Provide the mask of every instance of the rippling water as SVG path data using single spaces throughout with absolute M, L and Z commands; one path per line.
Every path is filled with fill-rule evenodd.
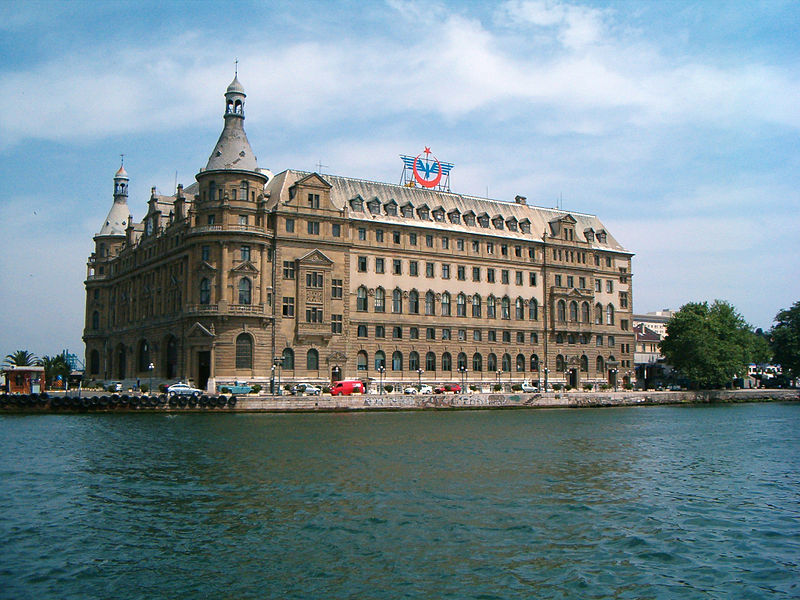
M 0 417 L 0 598 L 733 598 L 800 597 L 800 404 L 751 404 L 745 405 L 568 410 L 247 415 L 189 415 L 109 414 Z

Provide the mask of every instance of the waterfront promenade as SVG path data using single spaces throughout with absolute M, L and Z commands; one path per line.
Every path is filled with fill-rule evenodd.
M 65 395 L 50 395 L 47 401 L 41 400 L 34 405 L 20 406 L 12 402 L 3 403 L 1 412 L 42 412 L 101 411 L 226 412 L 322 412 L 345 411 L 426 410 L 567 408 L 754 402 L 791 401 L 800 400 L 800 389 L 750 389 L 746 390 L 683 391 L 653 391 L 512 393 L 437 394 L 430 395 L 364 394 L 348 396 L 291 396 L 247 395 L 237 396 L 235 402 L 230 402 L 230 396 L 226 396 L 227 402 L 199 403 L 195 406 L 172 406 L 166 402 L 156 403 L 156 396 L 150 397 L 150 404 L 110 402 L 112 395 L 83 391 L 86 406 L 68 407 L 57 399 Z M 106 399 L 104 403 L 88 402 L 92 397 Z

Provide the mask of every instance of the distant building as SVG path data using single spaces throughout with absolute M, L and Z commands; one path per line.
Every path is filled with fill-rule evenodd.
M 666 335 L 666 325 L 675 312 L 665 308 L 664 310 L 651 312 L 643 314 L 633 314 L 633 321 L 634 325 L 638 324 L 642 324 L 654 332 L 663 340 Z
M 44 367 L 40 366 L 7 366 L 2 369 L 6 379 L 7 393 L 13 393 L 26 394 L 39 393 L 44 391 Z
M 381 183 L 288 169 L 276 175 L 259 167 L 244 130 L 245 91 L 236 77 L 225 92 L 224 128 L 206 166 L 196 175 L 196 182 L 168 197 L 152 191 L 144 219 L 134 223 L 128 207 L 128 174 L 122 166 L 115 175 L 113 205 L 94 239 L 95 248 L 87 264 L 85 330 L 87 378 L 135 381 L 153 376 L 154 382 L 187 378 L 203 389 L 234 381 L 267 383 L 278 374 L 283 382 L 304 381 L 323 383 L 344 378 L 383 379 L 386 383 L 459 381 L 478 382 L 537 380 L 572 384 L 615 382 L 633 374 L 631 253 L 616 240 L 596 216 L 528 205 L 523 196 L 507 202 L 462 195 L 440 188 Z

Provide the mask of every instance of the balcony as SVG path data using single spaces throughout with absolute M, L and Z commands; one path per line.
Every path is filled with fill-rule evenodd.
M 194 304 L 186 305 L 184 311 L 186 314 L 207 315 L 227 315 L 256 316 L 260 317 L 269 316 L 266 312 L 264 305 L 229 305 L 225 303 L 217 304 Z
M 299 322 L 297 325 L 297 336 L 302 339 L 315 338 L 322 338 L 327 339 L 332 335 L 330 322 L 324 323 L 313 323 Z

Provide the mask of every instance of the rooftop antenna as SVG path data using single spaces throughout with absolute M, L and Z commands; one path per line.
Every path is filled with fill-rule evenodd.
M 173 188 L 175 190 L 177 190 L 177 182 L 178 176 L 178 172 L 176 169 L 175 176 L 175 180 Z
M 329 166 L 321 163 L 321 159 L 320 161 L 319 159 L 316 165 L 317 169 L 317 173 L 321 173 L 323 168 L 329 168 Z
M 121 166 L 125 165 L 124 164 L 124 154 L 120 154 L 121 160 Z
M 238 56 L 235 60 L 235 77 L 238 77 Z

